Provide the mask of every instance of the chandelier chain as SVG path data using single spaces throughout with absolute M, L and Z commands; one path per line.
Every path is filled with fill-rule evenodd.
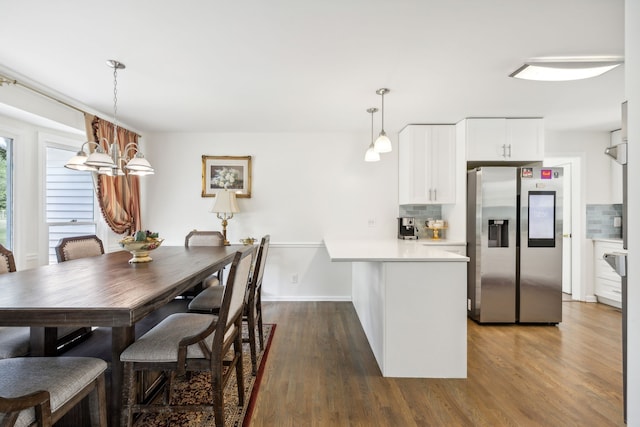
M 114 80 L 113 98 L 114 104 L 114 142 L 117 142 L 117 132 L 118 128 L 117 115 L 117 71 L 118 67 L 114 66 L 113 74 Z

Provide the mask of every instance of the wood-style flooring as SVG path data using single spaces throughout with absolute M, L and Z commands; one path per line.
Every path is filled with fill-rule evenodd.
M 251 427 L 272 426 L 614 426 L 623 425 L 622 388 L 621 317 L 620 310 L 599 304 L 574 302 L 563 302 L 563 322 L 557 326 L 480 325 L 468 320 L 468 379 L 407 379 L 382 377 L 352 304 L 347 302 L 264 302 L 263 314 L 265 322 L 276 323 L 277 327 L 251 421 Z

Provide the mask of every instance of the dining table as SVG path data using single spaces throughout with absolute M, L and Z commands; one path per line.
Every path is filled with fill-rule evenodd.
M 109 425 L 117 427 L 120 423 L 120 414 L 123 383 L 123 375 L 120 353 L 135 340 L 135 324 L 202 282 L 203 279 L 230 264 L 237 251 L 255 250 L 254 246 L 231 245 L 212 247 L 163 246 L 151 251 L 152 262 L 128 263 L 132 256 L 128 251 L 111 252 L 99 256 L 83 258 L 0 275 L 0 326 L 29 326 L 31 331 L 30 356 L 47 356 L 56 355 L 55 331 L 57 327 L 70 326 L 111 327 L 111 371 L 109 399 Z

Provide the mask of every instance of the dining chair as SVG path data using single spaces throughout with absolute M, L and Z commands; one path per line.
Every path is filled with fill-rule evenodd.
M 264 350 L 264 340 L 262 314 L 261 299 L 261 292 L 262 282 L 270 241 L 270 235 L 266 235 L 261 239 L 251 276 L 245 295 L 245 302 L 243 314 L 243 320 L 247 322 L 248 330 L 248 339 L 242 340 L 250 344 L 252 367 L 252 374 L 257 375 L 257 369 L 256 338 L 255 336 L 256 326 L 258 326 L 258 335 L 260 346 L 260 351 Z M 224 291 L 223 286 L 205 289 L 192 300 L 188 307 L 189 311 L 203 313 L 217 313 L 221 306 L 222 298 Z
M 216 246 L 224 246 L 224 238 L 223 234 L 217 231 L 200 231 L 194 229 L 185 236 L 185 247 Z M 201 288 L 206 288 L 218 285 L 223 283 L 223 268 L 216 273 L 209 276 L 204 280 L 203 280 Z
M 50 427 L 81 401 L 88 397 L 92 426 L 107 427 L 107 413 L 105 391 L 105 372 L 108 363 L 100 359 L 85 357 L 19 357 L 0 360 L 0 426 L 21 427 L 29 426 Z
M 97 256 L 104 254 L 104 248 L 101 239 L 94 235 L 82 235 L 84 236 L 67 237 L 60 239 L 55 249 L 58 262 L 63 262 L 75 259 Z
M 224 426 L 224 387 L 235 370 L 239 406 L 244 405 L 244 389 L 242 355 L 242 339 L 241 334 L 244 293 L 248 282 L 254 250 L 246 248 L 235 254 L 229 273 L 222 304 L 218 316 L 196 313 L 177 313 L 170 315 L 124 350 L 120 356 L 123 367 L 123 397 L 121 426 L 132 427 L 134 413 L 142 412 L 159 412 L 164 413 L 187 412 L 213 412 L 215 417 L 215 426 L 220 427 Z M 203 404 L 186 406 L 172 405 L 172 380 L 176 375 L 181 376 L 196 371 L 207 371 L 211 372 L 212 401 Z M 165 373 L 167 380 L 162 402 L 142 404 L 138 398 L 138 373 L 145 371 L 159 371 Z
M 0 326 L 0 359 L 22 356 L 29 354 L 30 340 L 30 327 L 8 327 Z M 12 252 L 0 244 L 0 274 L 16 272 L 15 260 Z
M 58 263 L 83 258 L 97 256 L 104 254 L 104 247 L 102 241 L 95 235 L 78 236 L 61 238 L 55 248 Z M 84 327 L 80 328 L 74 327 L 62 327 L 58 329 L 57 346 L 63 350 L 69 347 L 71 343 L 80 338 L 86 339 L 92 331 L 91 327 Z

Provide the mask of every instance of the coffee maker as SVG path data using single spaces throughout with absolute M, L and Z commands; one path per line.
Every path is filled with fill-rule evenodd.
M 416 232 L 415 221 L 415 217 L 399 217 L 398 220 L 398 239 L 409 240 L 413 239 L 417 239 Z

